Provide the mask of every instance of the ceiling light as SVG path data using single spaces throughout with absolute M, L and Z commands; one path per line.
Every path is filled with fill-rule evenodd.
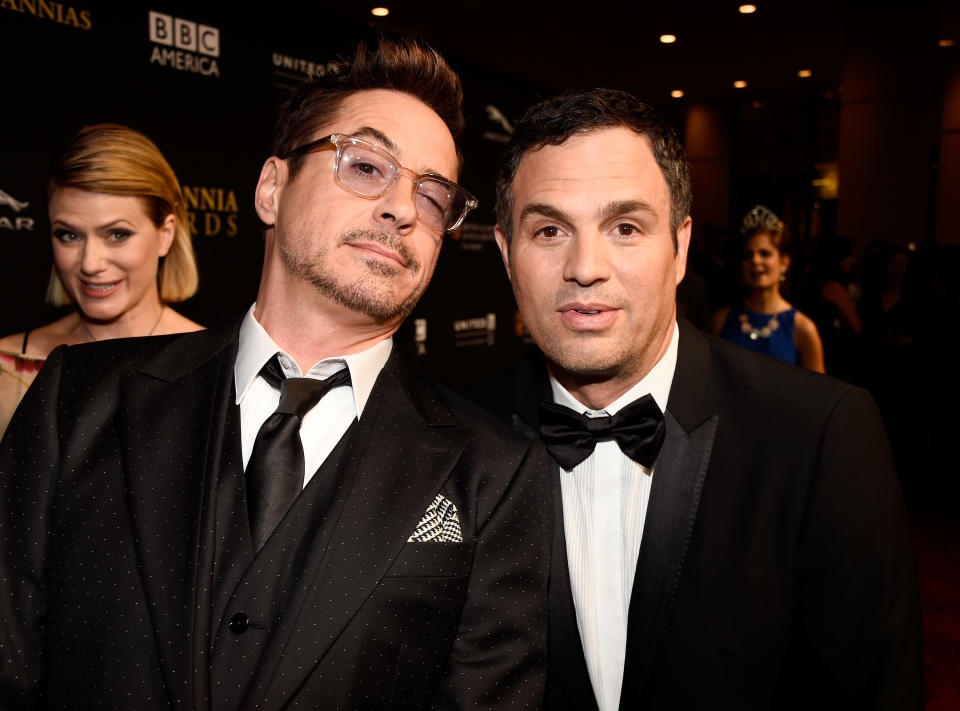
M 954 46 L 955 42 L 953 39 L 943 38 L 938 41 L 938 46 L 943 47 L 950 47 Z
M 677 39 L 675 35 L 671 34 L 662 34 L 659 38 L 660 42 L 666 44 L 670 44 L 675 43 Z
M 764 106 L 763 102 L 758 100 L 754 100 L 751 104 L 752 108 L 756 109 L 760 109 Z
M 389 9 L 385 7 L 376 7 L 371 10 L 371 12 L 374 16 L 381 17 L 386 17 L 389 13 Z
M 738 7 L 738 11 L 742 14 L 750 14 L 755 13 L 757 9 L 755 5 L 751 4 L 743 4 Z
M 672 90 L 670 93 L 671 97 L 676 98 L 681 98 L 684 96 L 684 92 L 682 90 L 676 89 L 678 90 Z
M 797 76 L 801 78 L 807 78 L 812 76 L 812 71 L 808 69 L 801 69 L 797 71 Z
M 733 86 L 736 88 L 741 89 L 746 87 L 747 86 L 747 82 L 743 80 L 737 80 L 733 82 Z

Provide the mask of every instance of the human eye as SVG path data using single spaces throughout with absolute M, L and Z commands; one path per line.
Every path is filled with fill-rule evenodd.
M 639 230 L 637 226 L 628 222 L 624 222 L 616 225 L 614 231 L 618 236 L 629 237 L 638 234 Z
M 549 241 L 557 239 L 561 236 L 561 231 L 560 227 L 554 224 L 548 224 L 538 228 L 534 232 L 534 237 L 537 238 Z
M 79 234 L 71 230 L 62 228 L 58 228 L 53 231 L 53 237 L 62 243 L 71 243 L 79 241 L 81 238 Z
M 423 180 L 419 185 L 417 190 L 418 204 L 418 212 L 425 212 L 433 217 L 441 218 L 445 216 L 451 203 L 451 196 L 449 190 L 441 183 L 431 180 Z
M 113 228 L 108 231 L 108 239 L 112 242 L 122 242 L 128 239 L 134 233 L 128 229 L 118 228 Z
M 357 183 L 375 184 L 387 182 L 393 174 L 394 168 L 388 159 L 371 150 L 358 146 L 353 146 L 344 151 L 341 161 L 340 169 L 341 177 Z

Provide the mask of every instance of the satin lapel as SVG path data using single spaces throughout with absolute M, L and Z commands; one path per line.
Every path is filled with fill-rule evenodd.
M 318 664 L 390 568 L 425 511 L 450 474 L 466 446 L 471 433 L 462 427 L 432 385 L 411 373 L 402 356 L 395 351 L 377 380 L 358 425 L 355 442 L 345 457 L 340 483 L 319 539 L 328 543 L 316 547 L 308 561 L 278 638 L 278 651 L 264 655 L 266 662 L 262 679 L 267 682 L 267 701 L 289 698 Z M 251 708 L 264 701 L 263 697 L 246 699 Z
M 641 708 L 650 694 L 672 617 L 672 602 L 682 571 L 719 422 L 710 385 L 709 340 L 681 321 L 678 361 L 665 418 L 666 438 L 655 465 L 651 492 L 629 609 L 626 657 L 620 709 Z
M 121 373 L 120 400 L 118 411 L 122 459 L 142 582 L 145 590 L 163 672 L 176 708 L 192 706 L 193 689 L 184 688 L 184 680 L 192 680 L 194 665 L 192 639 L 198 574 L 198 558 L 206 549 L 199 537 L 209 469 L 218 462 L 222 429 L 215 426 L 229 406 L 236 346 L 230 332 L 193 334 L 174 341 L 137 372 Z

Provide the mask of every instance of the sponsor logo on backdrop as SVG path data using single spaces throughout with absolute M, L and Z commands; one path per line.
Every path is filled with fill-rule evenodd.
M 460 229 L 452 235 L 459 245 L 461 250 L 470 251 L 481 251 L 486 244 L 495 243 L 494 225 L 473 223 L 465 222 Z
M 275 79 L 275 85 L 281 88 L 289 88 L 293 86 L 288 82 L 301 83 L 323 76 L 336 69 L 336 63 L 330 60 L 326 63 L 316 62 L 283 54 L 275 51 L 272 55 Z
M 515 130 L 500 110 L 495 105 L 489 104 L 485 107 L 488 123 L 491 126 L 484 132 L 483 137 L 486 140 L 499 143 L 507 143 Z
M 218 28 L 154 11 L 149 11 L 149 39 L 153 46 L 149 62 L 157 65 L 208 76 L 221 77 L 216 58 L 220 56 L 220 32 Z
M 183 185 L 182 187 L 188 211 L 188 219 L 192 237 L 215 237 L 220 236 L 231 237 L 236 236 L 238 229 L 238 209 L 235 191 L 227 188 Z
M 0 8 L 31 15 L 39 19 L 47 20 L 87 30 L 91 29 L 92 23 L 90 11 L 85 9 L 79 9 L 57 2 L 49 2 L 45 0 L 0 0 Z
M 416 355 L 421 356 L 426 354 L 427 328 L 427 318 L 416 318 L 414 321 L 414 339 L 416 350 Z
M 0 189 L 0 230 L 19 231 L 32 231 L 35 225 L 35 221 L 32 217 L 20 214 L 29 207 L 29 202 L 22 201 L 18 200 L 4 191 Z M 12 215 L 6 214 L 11 211 L 15 214 Z
M 484 316 L 453 320 L 454 342 L 455 347 L 483 346 L 491 346 L 495 345 L 496 319 L 496 314 L 491 312 Z

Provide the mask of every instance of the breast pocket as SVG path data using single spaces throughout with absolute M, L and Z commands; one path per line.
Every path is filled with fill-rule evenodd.
M 472 567 L 474 543 L 431 542 L 409 542 L 405 545 L 387 573 L 387 577 L 394 578 L 450 577 L 460 577 L 468 575 Z

